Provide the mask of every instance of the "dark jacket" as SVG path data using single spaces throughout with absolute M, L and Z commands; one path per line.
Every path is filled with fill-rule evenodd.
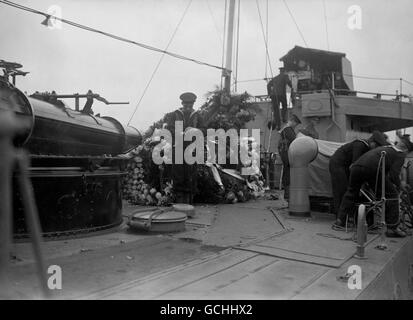
M 340 166 L 347 167 L 347 168 L 364 154 L 370 150 L 368 142 L 364 140 L 355 140 L 345 144 L 338 149 L 336 151 L 333 155 L 330 161 L 335 164 Z
M 284 152 L 288 152 L 288 149 L 293 140 L 296 138 L 296 134 L 293 128 L 289 126 L 287 126 L 281 130 L 280 133 L 280 140 L 278 144 L 278 149 L 280 153 Z
M 183 121 L 183 128 L 185 129 L 188 127 L 198 127 L 200 124 L 200 119 L 199 112 L 194 110 L 190 113 L 186 112 L 183 112 L 183 109 L 177 109 L 167 115 L 167 121 L 168 127 L 174 128 L 175 126 L 175 121 Z
M 267 91 L 269 96 L 282 96 L 286 95 L 286 88 L 287 84 L 290 88 L 292 88 L 292 84 L 287 74 L 279 74 L 268 82 L 267 87 Z
M 360 157 L 352 166 L 361 166 L 370 169 L 371 174 L 376 174 L 378 169 L 382 151 L 386 151 L 385 162 L 385 171 L 388 176 L 390 180 L 396 187 L 400 188 L 400 175 L 403 164 L 407 153 L 401 151 L 391 146 L 382 146 L 369 151 Z

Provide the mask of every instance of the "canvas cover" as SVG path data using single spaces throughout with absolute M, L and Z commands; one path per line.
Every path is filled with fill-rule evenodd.
M 331 157 L 338 148 L 345 143 L 340 143 L 322 140 L 315 139 L 318 146 L 318 152 L 317 156 L 315 160 L 309 164 L 310 187 L 309 194 L 311 196 L 328 197 L 332 197 L 331 183 L 331 179 L 329 171 L 329 161 Z

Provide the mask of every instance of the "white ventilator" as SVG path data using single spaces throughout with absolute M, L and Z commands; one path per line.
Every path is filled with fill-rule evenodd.
M 291 144 L 288 151 L 288 155 L 290 166 L 290 184 L 289 207 L 290 215 L 310 216 L 309 185 L 309 172 L 308 165 L 317 157 L 318 151 L 318 146 L 316 140 L 310 137 L 303 135 L 298 135 L 296 139 Z

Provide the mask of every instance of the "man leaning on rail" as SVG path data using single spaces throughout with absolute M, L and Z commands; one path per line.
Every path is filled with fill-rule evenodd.
M 405 237 L 406 233 L 399 227 L 400 222 L 399 217 L 399 193 L 401 189 L 400 173 L 406 156 L 408 152 L 413 150 L 413 146 L 408 137 L 402 136 L 395 146 L 387 146 L 379 147 L 369 151 L 361 156 L 350 168 L 350 174 L 349 185 L 341 203 L 336 221 L 333 225 L 333 229 L 341 229 L 345 227 L 346 216 L 353 210 L 362 185 L 367 182 L 370 187 L 377 190 L 377 196 L 381 195 L 381 171 L 382 151 L 386 151 L 385 158 L 385 194 L 386 200 L 385 207 L 385 216 L 387 228 L 387 237 Z

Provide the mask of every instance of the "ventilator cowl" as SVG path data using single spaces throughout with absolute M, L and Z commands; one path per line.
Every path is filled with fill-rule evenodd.
M 303 135 L 296 138 L 291 144 L 289 148 L 288 154 L 290 166 L 290 186 L 289 209 L 290 215 L 301 216 L 311 216 L 308 188 L 309 190 L 309 175 L 308 166 L 316 157 L 318 153 L 318 148 L 316 140 L 310 137 Z

